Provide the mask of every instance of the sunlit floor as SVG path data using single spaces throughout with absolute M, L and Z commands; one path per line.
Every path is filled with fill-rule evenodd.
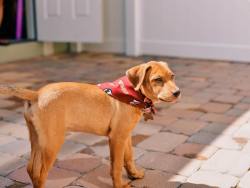
M 62 55 L 3 64 L 0 64 L 0 83 L 9 83 L 22 87 L 36 89 L 48 83 L 63 81 L 72 81 L 94 83 L 113 80 L 125 74 L 126 70 L 133 66 L 153 59 L 167 61 L 176 74 L 177 83 L 182 92 L 182 98 L 180 102 L 171 105 L 161 104 L 157 106 L 158 111 L 155 120 L 147 122 L 141 121 L 133 133 L 134 157 L 139 168 L 146 168 L 146 175 L 144 179 L 132 181 L 124 174 L 124 178 L 131 182 L 131 186 L 138 187 L 162 188 L 175 187 L 187 188 L 210 187 L 231 187 L 250 188 L 250 141 L 250 114 L 248 110 L 250 106 L 250 64 L 232 63 L 228 62 L 155 57 L 128 58 L 120 55 L 84 53 L 77 55 Z M 46 187 L 57 188 L 61 187 L 112 188 L 112 181 L 109 175 L 109 152 L 106 138 L 82 133 L 68 133 L 67 139 L 49 176 Z M 28 140 L 28 134 L 22 114 L 22 102 L 12 97 L 0 97 L 0 187 L 31 187 L 29 179 L 25 169 L 29 156 L 30 146 Z

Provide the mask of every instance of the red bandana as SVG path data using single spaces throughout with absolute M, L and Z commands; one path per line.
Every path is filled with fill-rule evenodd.
M 109 82 L 98 84 L 97 86 L 109 95 L 115 98 L 116 99 L 128 104 L 141 108 L 143 110 L 144 118 L 145 120 L 152 119 L 153 119 L 153 114 L 155 114 L 155 109 L 151 100 L 147 98 L 138 91 L 135 91 L 133 86 L 129 80 L 127 76 L 125 76 L 118 79 L 113 82 Z

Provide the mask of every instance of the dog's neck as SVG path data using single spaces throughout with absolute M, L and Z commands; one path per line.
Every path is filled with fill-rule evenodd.
M 120 101 L 139 108 L 142 110 L 144 116 L 144 120 L 153 119 L 153 114 L 155 114 L 155 109 L 153 103 L 153 101 L 145 96 L 141 91 L 136 91 L 133 86 L 131 82 L 129 80 L 127 76 L 124 76 L 112 82 L 101 83 L 97 85 L 97 86 L 109 95 L 116 99 Z

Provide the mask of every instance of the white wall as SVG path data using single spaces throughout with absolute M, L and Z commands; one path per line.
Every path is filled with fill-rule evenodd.
M 126 51 L 129 54 L 133 54 L 129 48 L 138 47 L 137 51 L 133 55 L 139 55 L 143 54 L 154 55 L 215 59 L 250 61 L 250 0 L 136 0 L 132 8 L 133 0 L 103 0 L 104 4 L 104 42 L 101 44 L 89 44 L 85 45 L 86 49 L 90 51 L 117 52 L 122 53 Z M 136 33 L 137 38 L 135 41 L 132 36 Z M 136 22 L 131 21 L 134 15 L 136 18 Z M 130 28 L 126 34 L 126 29 Z M 134 14 L 130 13 L 134 10 Z
M 123 53 L 125 50 L 125 15 L 124 0 L 103 0 L 104 8 L 104 40 L 102 44 L 85 44 L 85 49 L 91 51 L 95 51 L 114 52 L 118 52 Z
M 250 0 L 166 0 L 146 0 L 141 2 L 141 16 L 142 20 L 141 29 L 141 53 L 146 54 L 188 57 L 237 60 L 250 61 Z

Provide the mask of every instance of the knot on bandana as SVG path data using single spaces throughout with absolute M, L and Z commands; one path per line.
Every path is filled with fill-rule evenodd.
M 156 112 L 156 108 L 154 107 L 153 103 L 150 99 L 146 98 L 145 97 L 144 102 L 146 105 L 146 107 L 142 109 L 144 118 L 145 122 L 146 121 L 150 119 L 151 120 L 153 120 L 153 116 Z

